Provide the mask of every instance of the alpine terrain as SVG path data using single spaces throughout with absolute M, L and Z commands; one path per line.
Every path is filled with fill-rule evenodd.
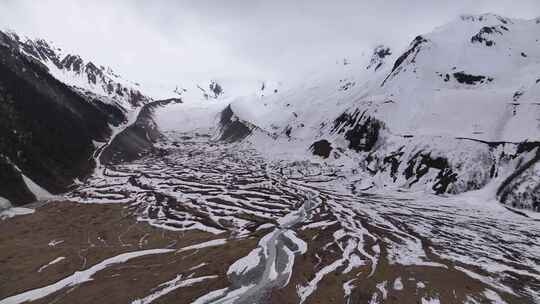
M 228 82 L 214 79 L 158 93 L 123 78 L 111 70 L 58 48 L 46 40 L 25 38 L 12 32 L 0 32 L 0 304 L 31 303 L 417 303 L 540 303 L 540 52 L 540 18 L 528 20 L 486 14 L 462 16 L 427 33 L 420 33 L 407 45 L 379 45 L 355 59 L 339 59 L 331 65 L 317 64 L 317 71 L 299 80 L 287 79 L 260 81 L 237 93 Z

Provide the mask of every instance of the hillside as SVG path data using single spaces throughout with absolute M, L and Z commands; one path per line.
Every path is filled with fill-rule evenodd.
M 342 67 L 341 73 L 326 73 L 325 76 L 288 91 L 264 98 L 243 98 L 230 104 L 235 118 L 250 126 L 253 132 L 249 140 L 264 151 L 278 157 L 289 154 L 306 156 L 309 149 L 329 162 L 345 165 L 363 174 L 362 188 L 394 187 L 427 190 L 437 193 L 460 193 L 484 188 L 493 181 L 490 187 L 498 190 L 499 199 L 513 206 L 537 210 L 539 186 L 535 178 L 525 178 L 538 175 L 540 165 L 529 161 L 526 169 L 521 166 L 532 158 L 537 159 L 540 136 L 540 50 L 539 21 L 510 19 L 491 14 L 476 16 L 462 16 L 456 20 L 429 33 L 417 36 L 403 52 L 395 52 L 393 48 L 380 47 L 374 50 L 372 58 L 362 63 Z M 511 174 L 517 171 L 524 171 L 516 176 Z M 495 197 L 492 190 L 487 196 Z
M 95 165 L 93 158 L 94 151 L 106 142 L 113 133 L 115 128 L 120 128 L 129 121 L 138 108 L 150 100 L 134 87 L 122 80 L 108 69 L 98 68 L 91 62 L 84 62 L 79 56 L 68 54 L 63 56 L 60 51 L 43 40 L 22 39 L 14 33 L 0 33 L 0 116 L 0 164 L 2 168 L 0 176 L 0 194 L 15 205 L 32 202 L 38 196 L 42 199 L 56 193 L 63 193 L 73 184 L 74 180 L 92 173 Z

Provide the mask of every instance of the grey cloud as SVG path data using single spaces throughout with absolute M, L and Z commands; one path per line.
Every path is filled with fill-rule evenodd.
M 0 25 L 34 36 L 44 37 L 97 62 L 112 66 L 127 78 L 148 83 L 174 84 L 187 80 L 197 81 L 210 78 L 247 79 L 275 78 L 312 67 L 325 60 L 333 61 L 339 58 L 353 56 L 381 42 L 404 47 L 413 37 L 456 18 L 459 14 L 492 12 L 512 17 L 531 18 L 540 15 L 540 0 L 509 1 L 505 0 L 463 0 L 445 1 L 431 0 L 325 1 L 287 0 L 261 1 L 257 0 L 137 1 L 2 0 L 0 4 Z

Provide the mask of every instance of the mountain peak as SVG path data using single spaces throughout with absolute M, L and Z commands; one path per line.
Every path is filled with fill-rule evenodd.
M 97 65 L 90 61 L 86 61 L 80 56 L 76 54 L 64 53 L 51 42 L 41 38 L 34 38 L 22 37 L 12 31 L 6 31 L 3 37 L 3 42 L 9 44 L 12 49 L 18 51 L 39 63 L 44 68 L 57 79 L 71 86 L 84 95 L 101 96 L 104 101 L 108 102 L 112 100 L 119 102 L 125 107 L 131 107 L 136 106 L 140 103 L 142 94 L 139 90 L 138 85 L 123 79 L 110 68 Z

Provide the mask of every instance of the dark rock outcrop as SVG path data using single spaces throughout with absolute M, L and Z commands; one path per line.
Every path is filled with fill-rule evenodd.
M 417 36 L 410 45 L 409 49 L 405 52 L 399 57 L 398 57 L 393 66 L 392 70 L 387 77 L 386 77 L 381 85 L 382 86 L 394 75 L 398 74 L 407 59 L 412 63 L 415 63 L 417 55 L 418 55 L 422 48 L 422 46 L 428 42 L 428 40 L 421 36 Z
M 407 161 L 407 166 L 403 173 L 411 185 L 421 180 L 424 175 L 428 173 L 430 169 L 434 169 L 438 170 L 438 173 L 433 184 L 432 189 L 436 194 L 446 193 L 450 184 L 457 181 L 457 174 L 454 173 L 447 159 L 443 157 L 432 157 L 430 153 L 418 153 L 412 158 Z
M 476 34 L 471 38 L 471 43 L 479 43 L 489 47 L 490 47 L 496 44 L 495 43 L 492 39 L 489 38 L 490 35 L 495 34 L 501 35 L 503 34 L 501 30 L 509 31 L 508 30 L 508 28 L 504 26 L 497 27 L 493 26 L 489 27 L 485 26 L 487 27 L 484 27 Z
M 384 59 L 392 54 L 390 48 L 382 45 L 378 45 L 374 50 L 369 64 L 366 68 L 368 70 L 372 68 L 375 71 L 382 67 L 385 62 Z
M 359 152 L 364 151 L 362 152 L 370 151 L 376 143 L 379 137 L 379 132 L 383 126 L 382 122 L 368 115 L 367 116 L 365 111 L 361 113 L 359 109 L 357 109 L 351 113 L 347 112 L 342 113 L 339 117 L 334 120 L 333 124 L 332 133 L 344 134 L 345 139 L 349 141 L 349 148 Z
M 461 72 L 452 73 L 457 82 L 458 82 L 462 84 L 473 85 L 484 83 L 486 82 L 486 80 L 489 82 L 493 81 L 493 79 L 482 75 L 473 75 L 465 73 L 465 72 L 461 71 Z
M 120 76 L 116 74 L 109 68 L 98 66 L 91 62 L 85 62 L 80 56 L 71 54 L 63 55 L 60 49 L 53 46 L 42 39 L 33 40 L 28 38 L 23 39 L 14 33 L 2 34 L 3 43 L 13 50 L 17 50 L 20 54 L 48 71 L 51 64 L 59 70 L 77 77 L 84 77 L 85 81 L 99 91 L 102 90 L 101 94 L 116 101 L 126 102 L 133 106 L 139 106 L 150 100 L 137 89 L 138 84 L 133 83 L 133 87 L 127 87 L 119 80 Z M 82 91 L 85 91 L 81 88 L 76 88 Z
M 170 103 L 172 99 L 167 99 L 144 105 L 139 114 L 135 123 L 129 126 L 116 136 L 113 140 L 103 151 L 100 156 L 101 163 L 106 164 L 114 164 L 132 161 L 143 156 L 156 151 L 154 143 L 162 136 L 158 129 L 156 124 L 153 119 L 153 114 L 156 107 L 162 106 Z
M 230 105 L 221 112 L 220 123 L 219 121 L 220 128 L 219 135 L 218 139 L 222 141 L 228 142 L 232 142 L 239 141 L 249 136 L 252 132 L 252 128 L 248 124 L 243 122 L 236 117 Z
M 22 172 L 51 193 L 58 193 L 66 191 L 76 177 L 81 177 L 90 173 L 94 166 L 91 156 L 94 150 L 93 141 L 105 141 L 110 134 L 109 124 L 117 124 L 125 119 L 122 111 L 114 105 L 106 104 L 97 99 L 93 100 L 86 98 L 50 75 L 44 65 L 19 51 L 19 43 L 10 36 L 0 32 L 0 154 L 4 170 L 0 170 L 0 196 L 4 196 L 15 205 L 27 202 L 31 198 L 14 169 L 9 169 L 11 163 L 19 167 Z M 40 56 L 46 56 L 46 48 L 34 51 Z
M 33 202 L 36 198 L 28 188 L 24 182 L 21 174 L 6 157 L 0 156 L 0 185 L 1 196 L 6 198 L 16 205 L 20 205 Z
M 310 149 L 314 155 L 316 155 L 320 156 L 324 158 L 328 158 L 329 157 L 332 150 L 333 149 L 331 144 L 327 140 L 323 139 L 313 143 L 310 147 Z

